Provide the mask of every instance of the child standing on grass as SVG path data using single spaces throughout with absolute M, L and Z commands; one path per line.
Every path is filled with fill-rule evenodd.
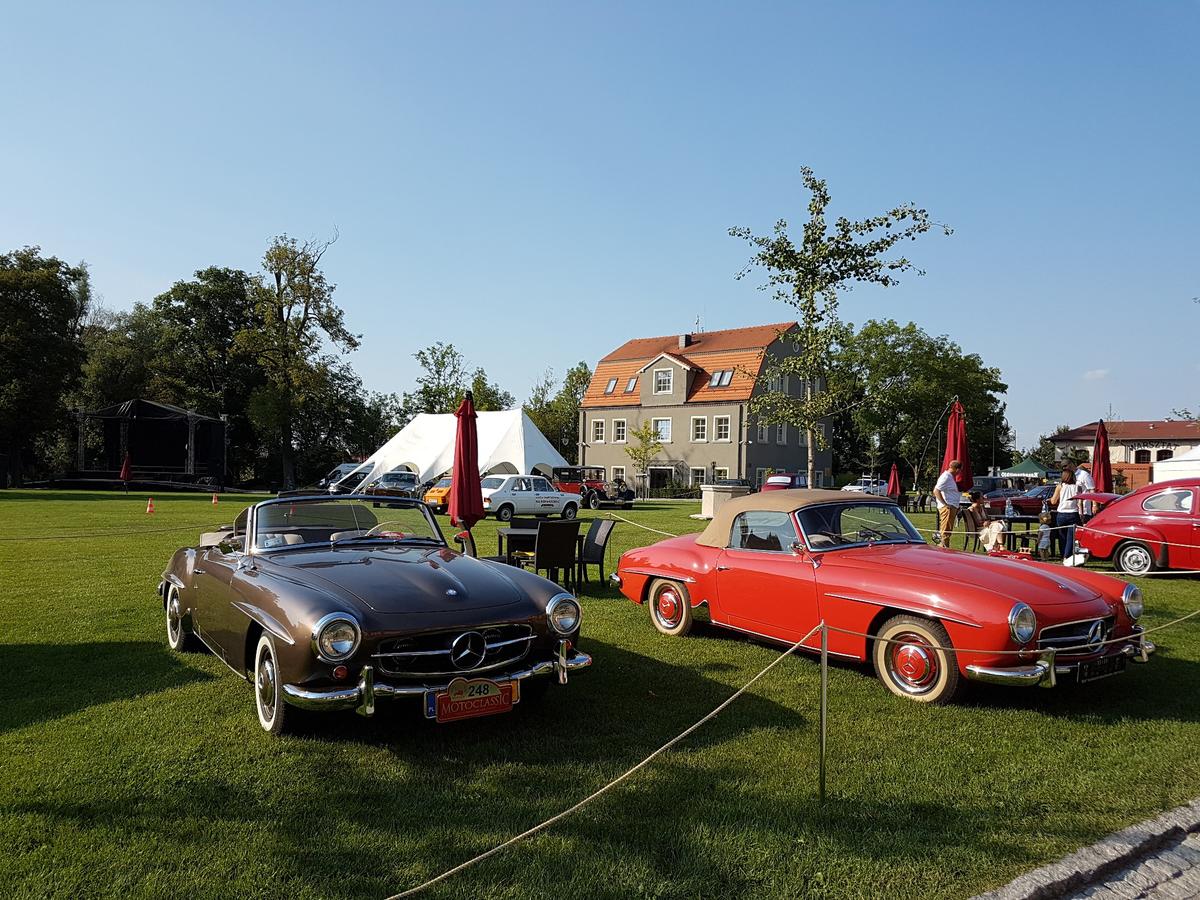
M 1050 525 L 1053 516 L 1048 512 L 1042 512 L 1039 517 L 1039 521 L 1037 549 L 1039 559 L 1048 560 L 1050 556 L 1052 531 Z

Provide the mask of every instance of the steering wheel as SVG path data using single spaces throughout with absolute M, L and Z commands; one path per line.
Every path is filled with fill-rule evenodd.
M 408 536 L 405 532 L 392 530 L 386 530 L 376 531 L 374 527 L 366 532 L 367 535 L 371 535 L 396 539 L 403 539 Z
M 887 538 L 883 532 L 877 529 L 868 527 L 858 529 L 858 538 L 865 540 L 886 540 Z

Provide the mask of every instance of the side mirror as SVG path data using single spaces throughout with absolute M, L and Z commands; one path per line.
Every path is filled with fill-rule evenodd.
M 224 554 L 231 554 L 242 551 L 244 546 L 244 538 L 232 536 L 218 543 L 218 549 Z
M 807 552 L 805 547 L 800 540 L 795 540 L 790 544 L 789 548 L 793 555 L 801 557 L 807 557 Z

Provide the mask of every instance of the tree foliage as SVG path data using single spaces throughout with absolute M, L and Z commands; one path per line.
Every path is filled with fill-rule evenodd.
M 653 425 L 652 421 L 648 419 L 639 427 L 628 431 L 629 442 L 625 450 L 632 463 L 636 474 L 642 474 L 647 472 L 649 464 L 655 459 L 662 450 L 664 445 L 658 438 L 657 432 Z
M 790 235 L 788 221 L 779 219 L 770 235 L 756 235 L 747 227 L 731 227 L 729 235 L 748 241 L 755 250 L 748 264 L 737 276 L 740 280 L 757 268 L 767 273 L 761 289 L 772 290 L 776 298 L 794 308 L 799 325 L 779 338 L 789 344 L 785 352 L 768 360 L 760 378 L 798 381 L 804 388 L 799 396 L 772 390 L 757 393 L 750 408 L 761 422 L 791 424 L 807 433 L 809 483 L 815 483 L 814 451 L 825 442 L 817 426 L 844 404 L 848 391 L 831 362 L 846 332 L 838 311 L 840 293 L 858 284 L 892 287 L 901 275 L 915 268 L 905 255 L 892 255 L 897 243 L 915 238 L 936 226 L 925 209 L 903 203 L 883 213 L 858 220 L 838 216 L 830 226 L 826 213 L 831 199 L 825 182 L 806 166 L 801 171 L 803 183 L 809 194 L 808 220 L 803 224 L 799 243 Z M 940 226 L 947 235 L 951 229 Z
M 591 379 L 591 369 L 583 360 L 569 368 L 560 386 L 557 381 L 552 370 L 547 370 L 534 386 L 524 407 L 526 413 L 537 428 L 563 455 L 572 465 L 578 462 L 578 439 L 579 405 Z
M 82 331 L 91 300 L 89 275 L 84 264 L 72 266 L 55 257 L 43 257 L 38 247 L 28 247 L 0 256 L 0 446 L 7 460 L 7 473 L 0 476 L 0 484 L 21 482 L 24 456 L 49 433 L 64 426 L 65 417 L 64 398 L 78 381 L 84 356 Z
M 494 411 L 513 408 L 516 404 L 513 395 L 488 379 L 486 372 L 480 367 L 470 370 L 464 357 L 453 344 L 438 342 L 413 354 L 422 370 L 416 381 L 416 390 L 404 394 L 399 417 L 404 424 L 420 413 L 441 414 L 455 412 L 468 390 L 472 391 L 476 409 L 480 411 Z

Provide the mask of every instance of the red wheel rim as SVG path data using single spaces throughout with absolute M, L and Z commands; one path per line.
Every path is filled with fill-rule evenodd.
M 937 684 L 940 674 L 940 659 L 931 642 L 923 635 L 912 632 L 903 632 L 893 636 L 887 650 L 887 663 L 888 673 L 894 684 L 907 694 L 925 694 Z
M 673 588 L 665 588 L 658 593 L 655 603 L 655 611 L 660 623 L 669 628 L 678 625 L 681 613 L 681 602 Z

